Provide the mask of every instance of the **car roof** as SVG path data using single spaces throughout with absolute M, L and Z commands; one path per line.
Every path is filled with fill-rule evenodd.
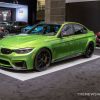
M 37 24 L 35 25 L 61 25 L 61 24 L 49 23 L 39 23 Z
M 78 24 L 83 25 L 77 22 L 68 22 L 56 23 L 58 22 L 51 23 L 41 22 L 38 24 L 44 24 L 53 25 L 57 25 L 70 24 Z
M 65 22 L 62 24 L 78 24 L 83 25 L 77 22 Z

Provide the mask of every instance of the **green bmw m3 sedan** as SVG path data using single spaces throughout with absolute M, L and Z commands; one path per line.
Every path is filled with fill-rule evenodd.
M 50 66 L 50 64 L 57 61 L 62 60 L 80 55 L 82 55 L 85 57 L 91 57 L 94 51 L 95 44 L 95 37 L 94 33 L 84 26 L 78 23 L 74 22 L 67 22 L 61 25 L 59 24 L 46 24 L 44 23 L 36 25 L 30 30 L 26 33 L 20 34 L 19 35 L 7 36 L 4 38 L 0 40 L 0 67 L 17 70 L 31 70 L 33 69 L 38 71 L 42 71 L 46 69 Z

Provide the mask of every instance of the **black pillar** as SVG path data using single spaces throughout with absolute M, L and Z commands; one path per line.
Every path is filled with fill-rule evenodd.
M 29 11 L 28 17 L 28 21 L 30 25 L 31 25 L 36 22 L 36 18 L 37 6 L 37 0 L 28 0 L 28 13 Z
M 100 18 L 100 0 L 96 0 L 92 1 L 93 0 L 89 1 L 89 0 L 85 2 L 80 2 L 66 3 L 66 21 L 72 21 L 81 23 L 88 27 L 90 29 L 94 31 L 95 32 L 99 32 L 100 30 L 100 20 L 99 22 Z

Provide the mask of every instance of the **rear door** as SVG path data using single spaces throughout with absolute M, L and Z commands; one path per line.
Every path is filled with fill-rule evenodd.
M 83 26 L 79 24 L 73 24 L 74 32 L 74 34 L 73 39 L 76 45 L 75 50 L 76 53 L 80 53 L 84 51 L 88 40 L 88 35 L 87 37 L 88 34 L 88 30 Z

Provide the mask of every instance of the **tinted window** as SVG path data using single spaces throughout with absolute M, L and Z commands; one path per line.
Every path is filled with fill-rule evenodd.
M 14 22 L 14 25 L 23 26 L 27 24 L 23 22 Z
M 73 35 L 74 34 L 72 25 L 65 25 L 62 30 L 61 33 L 62 37 L 63 36 Z
M 23 26 L 25 24 L 22 22 L 17 23 L 20 25 L 18 26 Z
M 20 22 L 17 24 L 20 26 L 24 25 Z
M 19 23 L 18 22 L 14 22 L 13 25 L 19 25 Z
M 83 26 L 76 24 L 72 26 L 74 26 L 74 32 L 76 35 L 79 34 L 83 34 L 87 33 L 87 29 Z

